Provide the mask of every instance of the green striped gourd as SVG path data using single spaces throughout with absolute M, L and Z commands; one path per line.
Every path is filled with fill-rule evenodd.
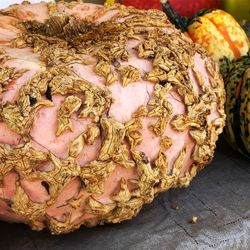
M 227 98 L 225 106 L 225 109 L 227 117 L 225 131 L 225 137 L 233 147 L 246 156 L 250 158 L 250 52 L 246 55 L 237 60 L 231 61 L 224 59 L 221 65 L 221 71 L 223 75 L 224 80 L 227 94 Z

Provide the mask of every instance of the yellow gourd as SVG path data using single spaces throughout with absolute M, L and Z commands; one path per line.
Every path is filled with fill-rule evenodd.
M 197 43 L 201 44 L 214 59 L 214 60 L 218 61 L 224 57 L 226 57 L 230 60 L 237 59 L 242 56 L 246 55 L 250 47 L 248 39 L 244 31 L 234 18 L 229 14 L 221 10 L 215 9 L 217 10 L 208 10 L 199 12 L 187 27 L 188 32 L 192 40 Z

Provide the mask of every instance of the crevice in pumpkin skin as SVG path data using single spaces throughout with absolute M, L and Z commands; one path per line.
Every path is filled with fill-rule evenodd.
M 242 152 L 244 155 L 248 155 L 248 152 L 246 148 L 244 143 L 243 143 L 241 135 L 240 120 L 240 110 L 241 100 L 237 99 L 236 98 L 236 102 L 234 107 L 233 108 L 232 112 L 234 113 L 232 125 L 232 130 L 233 128 L 236 144 Z M 237 91 L 237 88 L 236 89 Z
M 175 97 L 174 96 L 170 91 L 169 95 L 175 100 L 180 103 L 184 103 L 182 102 Z
M 32 140 L 34 142 L 43 148 L 48 152 L 51 151 L 49 149 L 34 139 L 33 136 L 30 135 L 30 137 Z
M 148 89 L 148 85 L 146 85 L 146 90 L 148 97 L 144 99 L 146 99 L 148 100 L 144 102 L 148 103 L 149 101 L 151 96 Z

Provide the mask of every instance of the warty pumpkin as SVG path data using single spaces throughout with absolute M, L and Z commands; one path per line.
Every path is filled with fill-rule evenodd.
M 0 42 L 1 53 L 0 84 L 0 218 L 7 221 L 27 223 L 36 231 L 48 227 L 54 235 L 73 231 L 82 225 L 91 226 L 106 223 L 117 223 L 134 217 L 146 203 L 150 203 L 158 193 L 176 187 L 187 187 L 194 176 L 212 159 L 218 136 L 222 131 L 225 121 L 224 106 L 225 96 L 222 79 L 217 65 L 200 46 L 195 44 L 174 28 L 163 12 L 155 10 L 139 10 L 117 4 L 103 6 L 78 2 L 65 3 L 61 1 L 57 3 L 47 3 L 15 5 L 1 11 Z

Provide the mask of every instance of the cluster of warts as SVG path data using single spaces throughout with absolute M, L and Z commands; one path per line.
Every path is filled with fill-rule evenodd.
M 82 185 L 78 195 L 65 204 L 74 210 L 83 207 L 82 214 L 88 213 L 97 216 L 97 223 L 116 223 L 133 217 L 139 212 L 143 204 L 152 202 L 156 194 L 174 187 L 188 186 L 191 180 L 196 174 L 212 157 L 218 135 L 222 132 L 225 117 L 223 112 L 224 96 L 221 79 L 216 64 L 206 56 L 204 51 L 186 39 L 170 25 L 163 14 L 155 10 L 142 11 L 117 5 L 103 7 L 102 14 L 115 9 L 120 11 L 108 21 L 100 24 L 95 23 L 98 13 L 88 17 L 84 22 L 78 21 L 75 17 L 57 14 L 56 4 L 49 3 L 48 6 L 51 17 L 44 23 L 29 21 L 22 23 L 24 32 L 16 39 L 12 41 L 12 46 L 18 48 L 30 47 L 40 55 L 40 61 L 46 66 L 46 71 L 37 73 L 22 86 L 14 103 L 5 103 L 0 105 L 0 118 L 10 129 L 22 136 L 22 144 L 15 147 L 5 144 L 0 144 L 0 182 L 9 173 L 15 171 L 19 177 L 16 181 L 16 192 L 10 204 L 10 210 L 26 218 L 33 229 L 40 230 L 47 225 L 53 233 L 57 234 L 69 232 L 84 224 L 91 227 L 90 221 L 77 220 L 72 221 L 70 212 L 62 222 L 51 216 L 45 211 L 54 204 L 63 188 L 74 179 L 78 179 Z M 73 113 L 77 113 L 78 117 L 91 120 L 92 125 L 70 143 L 67 157 L 63 159 L 50 152 L 43 152 L 33 149 L 30 134 L 37 111 L 45 107 L 53 107 L 53 98 L 56 94 L 66 97 L 57 112 L 57 122 L 56 137 L 60 136 L 67 131 L 74 131 L 71 119 Z M 154 86 L 154 92 L 146 106 L 139 107 L 128 122 L 122 123 L 109 117 L 108 112 L 112 104 L 116 101 L 112 93 L 107 87 L 113 84 L 120 84 L 125 87 L 141 80 L 151 82 Z M 166 152 L 172 145 L 172 139 L 163 134 L 169 122 L 173 130 L 181 132 L 189 128 L 189 135 L 195 143 L 191 158 L 193 162 L 188 171 L 183 173 L 182 169 L 186 155 L 186 145 L 181 149 L 170 170 Z M 135 169 L 137 179 L 121 178 L 118 190 L 111 195 L 112 203 L 104 204 L 96 199 L 94 195 L 103 194 L 105 182 L 118 165 L 130 169 Z M 137 149 L 143 140 L 142 121 L 145 117 L 152 117 L 155 121 L 148 127 L 160 140 L 160 150 L 155 161 L 149 160 L 146 154 Z M 81 55 L 90 54 L 96 58 L 94 69 L 97 75 L 104 78 L 104 85 L 100 87 L 76 75 L 70 66 L 75 63 L 89 64 L 88 60 Z M 40 180 L 46 186 L 50 199 L 43 203 L 34 203 L 21 187 L 19 178 L 30 181 Z M 132 39 L 139 41 L 135 48 L 138 58 L 151 60 L 153 69 L 146 73 L 131 65 L 121 65 L 131 57 L 125 45 Z M 83 166 L 79 165 L 77 158 L 86 145 L 92 145 L 96 139 L 102 139 L 102 144 L 97 159 Z M 21 76 L 26 70 L 15 71 L 10 68 L 4 67 L 2 62 L 0 69 L 0 93 L 5 91 L 9 82 Z M 167 97 L 174 91 L 178 93 L 186 107 L 186 113 L 173 116 L 173 107 Z M 201 73 L 194 69 L 194 54 L 199 52 L 205 61 L 205 66 L 209 74 L 210 86 L 206 85 Z M 208 118 L 215 102 L 220 117 L 212 121 Z M 200 92 L 195 91 L 189 75 L 190 68 L 199 85 Z M 49 171 L 43 171 L 36 168 L 45 162 L 49 162 L 53 168 Z M 86 202 L 80 195 L 86 191 L 88 195 Z M 172 34 L 167 34 L 166 27 L 173 28 Z M 126 19 L 122 22 L 117 22 L 122 18 Z

